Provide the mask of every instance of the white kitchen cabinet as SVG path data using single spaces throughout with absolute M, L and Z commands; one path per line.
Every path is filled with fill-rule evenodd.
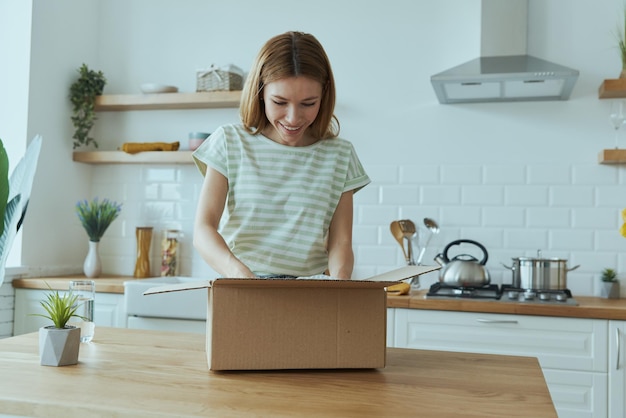
M 609 418 L 621 418 L 626 417 L 626 321 L 610 320 L 608 327 L 608 357 L 608 375 L 609 395 L 608 399 L 609 413 Z
M 607 416 L 607 354 L 608 321 L 604 320 L 497 314 L 448 311 L 437 311 L 395 308 L 393 346 L 407 348 L 537 357 L 544 373 L 552 397 L 560 418 L 575 417 L 599 418 Z
M 33 314 L 41 314 L 46 312 L 40 303 L 50 291 L 48 290 L 26 289 L 16 288 L 15 294 L 14 328 L 13 335 L 19 335 L 36 331 L 41 327 L 51 324 L 50 320 Z M 119 327 L 126 327 L 126 315 L 124 311 L 124 307 L 123 294 L 105 293 L 97 292 L 95 297 L 94 316 L 94 321 L 96 326 Z M 59 293 L 62 295 L 66 292 L 60 291 Z
M 386 343 L 387 347 L 394 347 L 394 338 L 395 316 L 395 312 L 396 310 L 392 308 L 388 308 L 387 311 L 386 324 L 387 322 L 386 329 Z

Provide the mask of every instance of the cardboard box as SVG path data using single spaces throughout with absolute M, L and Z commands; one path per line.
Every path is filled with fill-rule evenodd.
M 441 268 L 437 266 L 406 266 L 387 273 L 366 279 L 341 280 L 309 278 L 287 279 L 241 279 L 221 278 L 216 280 L 160 286 L 147 290 L 143 295 L 204 288 L 208 289 L 206 348 L 208 367 L 213 370 L 323 369 L 348 368 L 381 368 L 385 366 L 386 350 L 386 288 L 401 281 Z

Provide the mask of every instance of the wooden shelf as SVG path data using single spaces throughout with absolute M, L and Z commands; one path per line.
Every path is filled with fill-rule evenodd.
M 152 151 L 140 152 L 132 155 L 122 151 L 83 151 L 83 152 L 73 152 L 73 161 L 78 162 L 92 164 L 192 164 L 193 160 L 191 156 L 192 151 Z
M 608 79 L 604 80 L 599 89 L 599 99 L 626 98 L 626 79 L 619 78 L 621 79 Z
M 600 152 L 598 156 L 598 162 L 602 164 L 619 164 L 626 163 L 626 149 L 605 149 Z
M 168 93 L 125 95 L 102 95 L 96 97 L 95 110 L 100 111 L 154 110 L 193 109 L 218 108 L 235 108 L 239 106 L 241 95 L 241 91 L 216 91 L 214 92 L 186 93 Z

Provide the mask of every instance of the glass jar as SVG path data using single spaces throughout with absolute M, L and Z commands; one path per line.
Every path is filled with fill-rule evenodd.
M 137 251 L 136 263 L 134 273 L 134 278 L 145 278 L 150 277 L 150 251 L 153 227 L 137 227 L 136 230 Z
M 161 276 L 177 276 L 179 269 L 179 246 L 181 234 L 179 230 L 170 229 L 163 231 L 163 237 L 161 243 Z

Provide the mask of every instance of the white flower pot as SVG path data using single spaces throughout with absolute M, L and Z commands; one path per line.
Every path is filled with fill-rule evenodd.
M 102 265 L 101 260 L 99 254 L 99 242 L 89 241 L 89 249 L 88 253 L 84 262 L 83 269 L 85 275 L 89 278 L 96 278 L 100 276 L 102 269 Z
M 610 299 L 620 299 L 620 283 L 616 281 L 614 282 L 602 282 L 600 290 L 602 297 Z
M 58 366 L 73 365 L 78 363 L 81 329 L 76 327 L 67 327 L 62 329 L 51 326 L 47 326 L 39 329 L 39 342 L 40 364 L 46 366 Z

